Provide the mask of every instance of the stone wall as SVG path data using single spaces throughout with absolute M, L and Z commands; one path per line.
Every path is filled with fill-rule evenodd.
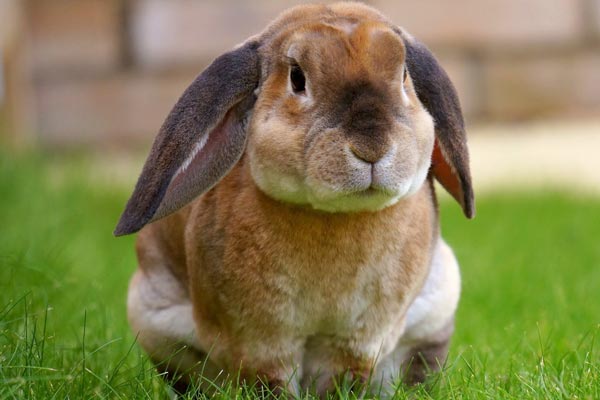
M 163 0 L 0 0 L 0 25 L 9 20 L 18 34 L 0 36 L 4 57 L 4 73 L 9 93 L 4 97 L 3 108 L 9 108 L 13 122 L 25 119 L 28 123 L 12 124 L 34 132 L 45 144 L 115 146 L 127 143 L 147 143 L 155 134 L 169 109 L 193 77 L 216 56 L 258 31 L 281 11 L 300 1 Z M 570 117 L 591 117 L 600 115 L 600 0 L 370 0 L 371 4 L 383 11 L 391 20 L 403 26 L 433 49 L 457 86 L 468 121 L 502 121 Z

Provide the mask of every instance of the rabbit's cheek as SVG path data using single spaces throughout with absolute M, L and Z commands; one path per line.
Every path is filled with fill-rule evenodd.
M 416 113 L 413 119 L 413 129 L 415 141 L 414 146 L 412 151 L 415 152 L 416 164 L 416 168 L 411 185 L 407 194 L 409 195 L 415 193 L 423 184 L 429 172 L 431 164 L 431 157 L 433 150 L 435 138 L 433 119 L 428 112 L 423 109 L 420 112 Z
M 409 196 L 417 192 L 426 180 L 430 165 L 430 155 L 431 151 L 424 153 L 418 150 L 419 146 L 416 139 L 413 135 L 409 140 L 406 140 L 397 145 L 397 150 L 394 155 L 394 158 L 386 163 L 381 163 L 375 164 L 374 175 L 374 182 L 391 192 L 396 193 L 399 198 Z M 431 148 L 433 145 L 433 140 L 431 140 Z
M 371 183 L 371 170 L 370 165 L 356 158 L 349 147 L 347 141 L 338 129 L 332 129 L 320 133 L 318 137 L 313 141 L 306 154 L 306 184 L 316 197 L 325 199 L 355 192 L 363 191 L 369 188 Z
M 268 124 L 253 125 L 252 133 L 249 139 L 247 150 L 251 176 L 254 182 L 262 192 L 275 199 L 286 202 L 303 204 L 307 202 L 304 188 L 302 167 L 303 163 L 302 158 L 304 132 L 300 129 L 295 129 L 273 117 Z
M 410 150 L 411 146 L 406 146 L 394 144 L 392 152 L 373 165 L 372 181 L 371 186 L 380 190 L 392 193 L 399 198 L 405 195 L 408 191 L 412 182 L 412 178 L 415 174 L 415 166 L 414 157 Z
M 262 166 L 257 162 L 251 163 L 251 171 L 252 177 L 255 183 L 261 191 L 270 197 L 284 202 L 296 204 L 304 204 L 308 202 L 307 195 L 303 182 L 298 176 L 282 172 L 275 169 Z

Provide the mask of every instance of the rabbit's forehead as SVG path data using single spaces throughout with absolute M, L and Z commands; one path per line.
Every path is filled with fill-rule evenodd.
M 342 19 L 338 21 L 314 23 L 290 34 L 288 40 L 284 41 L 282 51 L 284 56 L 298 61 L 303 68 L 325 71 L 333 69 L 336 74 L 342 75 L 346 72 L 352 74 L 358 74 L 367 71 L 376 74 L 384 74 L 388 78 L 393 77 L 402 66 L 405 58 L 405 49 L 401 38 L 391 29 L 386 25 L 380 22 Z

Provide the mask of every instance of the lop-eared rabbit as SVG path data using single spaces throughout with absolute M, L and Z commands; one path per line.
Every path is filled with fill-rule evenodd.
M 311 388 L 321 395 L 331 391 L 341 379 L 385 392 L 401 379 L 408 384 L 422 381 L 445 362 L 460 290 L 460 275 L 454 254 L 440 236 L 438 210 L 433 182 L 436 178 L 458 202 L 469 219 L 475 214 L 463 117 L 455 89 L 441 66 L 425 46 L 373 9 L 355 2 L 330 5 L 303 5 L 283 13 L 262 32 L 216 59 L 184 92 L 162 126 L 114 234 L 123 235 L 140 231 L 136 246 L 139 268 L 131 280 L 128 298 L 128 319 L 142 346 L 159 368 L 183 386 L 203 379 L 218 381 L 228 376 L 295 393 Z

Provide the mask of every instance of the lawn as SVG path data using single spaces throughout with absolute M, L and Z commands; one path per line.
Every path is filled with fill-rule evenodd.
M 125 318 L 125 299 L 128 280 L 135 268 L 133 237 L 115 239 L 111 233 L 130 190 L 125 184 L 98 178 L 86 157 L 53 157 L 38 154 L 14 155 L 0 150 L 0 399 L 99 398 L 122 399 L 168 399 L 166 387 L 136 343 Z M 444 372 L 432 377 L 427 387 L 399 388 L 397 398 L 600 399 L 600 349 L 600 287 L 600 202 L 597 198 L 548 192 L 498 192 L 478 197 L 478 217 L 472 221 L 464 219 L 455 203 L 442 201 L 442 225 L 445 238 L 454 248 L 462 267 L 463 293 L 457 320 L 457 328 Z M 252 390 L 237 392 L 225 387 L 220 397 L 251 397 Z

